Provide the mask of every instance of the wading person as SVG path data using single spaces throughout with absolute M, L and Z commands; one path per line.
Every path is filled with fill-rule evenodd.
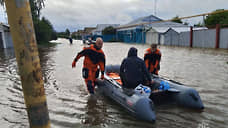
M 147 69 L 143 60 L 138 57 L 137 56 L 137 49 L 133 47 L 128 51 L 128 56 L 122 62 L 120 68 L 120 77 L 123 84 L 123 88 L 126 93 L 131 93 L 133 89 L 139 85 L 139 84 L 148 85 L 152 84 L 152 82 L 150 74 Z
M 99 76 L 99 72 L 98 65 L 101 71 L 101 79 L 104 79 L 105 61 L 105 57 L 104 53 L 102 49 L 103 44 L 103 40 L 101 38 L 97 38 L 95 43 L 93 46 L 93 44 L 88 47 L 83 49 L 82 51 L 78 53 L 76 57 L 73 61 L 72 64 L 72 68 L 76 67 L 76 63 L 80 58 L 84 56 L 85 57 L 84 60 L 82 72 L 83 77 L 87 86 L 87 90 L 88 90 L 90 94 L 94 94 L 94 90 L 95 82 L 96 78 Z
M 72 37 L 69 37 L 69 41 L 71 45 L 73 42 L 73 41 Z
M 157 44 L 151 44 L 151 47 L 147 49 L 146 50 L 145 54 L 144 55 L 144 59 L 146 66 L 150 73 L 158 75 L 158 71 L 160 70 L 160 66 L 161 54 L 160 50 L 157 48 Z

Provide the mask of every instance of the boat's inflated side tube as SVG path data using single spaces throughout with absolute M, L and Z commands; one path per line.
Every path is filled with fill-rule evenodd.
M 133 89 L 133 95 L 129 95 L 125 94 L 121 87 L 118 87 L 113 83 L 107 79 L 106 79 L 103 81 L 99 80 L 97 81 L 99 90 L 100 91 L 105 95 L 109 97 L 113 100 L 115 101 L 127 110 L 134 116 L 139 119 L 147 121 L 154 122 L 156 118 L 154 109 L 154 105 L 152 101 L 147 93 L 148 91 L 150 94 L 150 90 L 147 89 L 149 88 L 141 85 L 139 85 L 141 86 L 136 89 L 140 89 L 135 92 Z M 140 90 L 141 89 L 143 90 Z
M 198 93 L 195 89 L 191 88 L 187 89 L 182 89 L 179 94 L 175 96 L 176 98 L 176 100 L 177 104 L 182 106 L 196 109 L 204 109 L 204 106 Z
M 169 103 L 175 103 L 178 105 L 182 105 L 180 106 L 187 107 L 197 109 L 204 109 L 204 106 L 202 101 L 198 93 L 194 88 L 188 87 L 178 82 L 172 80 L 168 80 L 164 78 L 157 76 L 152 75 L 152 79 L 154 80 L 156 84 L 160 85 L 162 82 L 165 83 L 167 82 L 169 85 L 170 90 L 174 89 L 177 91 L 170 91 L 168 90 L 164 93 L 168 96 L 167 98 L 169 99 Z M 120 71 L 120 65 L 109 65 L 107 66 L 106 67 L 106 72 L 114 72 L 119 73 Z M 163 100 L 165 101 L 164 98 Z M 162 102 L 161 100 L 160 102 Z
M 139 99 L 135 105 L 136 116 L 140 119 L 152 122 L 154 122 L 156 118 L 154 107 L 154 105 L 152 101 L 150 100 L 147 99 L 149 98 L 143 98 Z
M 172 90 L 173 89 L 174 89 L 178 91 L 179 92 L 173 92 L 169 91 L 169 93 L 172 93 L 172 98 L 173 102 L 174 102 L 178 105 L 185 107 L 187 107 L 195 109 L 204 109 L 204 106 L 202 101 L 197 91 L 193 88 L 182 85 L 181 83 L 170 80 L 167 80 L 163 78 L 157 77 L 158 78 L 154 78 L 154 81 L 159 84 L 159 83 L 163 82 L 167 82 Z

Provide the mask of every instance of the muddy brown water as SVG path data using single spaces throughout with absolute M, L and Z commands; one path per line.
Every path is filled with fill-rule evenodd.
M 51 124 L 53 128 L 84 128 L 89 127 L 100 128 L 104 127 L 111 128 L 148 128 L 160 128 L 164 127 L 175 128 L 228 128 L 228 50 L 202 49 L 194 48 L 194 49 L 179 47 L 160 46 L 162 57 L 160 75 L 164 77 L 178 81 L 196 89 L 199 93 L 206 108 L 202 112 L 171 105 L 157 106 L 156 111 L 157 119 L 155 123 L 141 121 L 129 115 L 126 110 L 108 98 L 98 94 L 97 93 L 96 98 L 91 99 L 86 90 L 84 82 L 82 78 L 81 71 L 83 59 L 78 62 L 75 69 L 71 69 L 71 63 L 76 54 L 83 48 L 82 42 L 74 40 L 73 46 L 69 44 L 68 40 L 61 39 L 57 41 L 61 44 L 50 47 L 39 48 L 42 69 L 44 79 Z M 23 96 L 20 79 L 13 50 L 9 49 L 4 50 L 0 49 L 0 128 L 18 128 L 29 127 Z M 141 58 L 148 45 L 117 43 L 105 43 L 103 49 L 106 55 L 106 60 L 107 64 L 120 64 L 122 59 L 126 57 L 128 49 L 132 46 L 138 48 L 138 54 Z

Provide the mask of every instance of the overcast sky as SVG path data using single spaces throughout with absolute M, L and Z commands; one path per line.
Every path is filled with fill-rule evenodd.
M 129 22 L 137 18 L 154 14 L 154 10 L 155 0 L 45 0 L 45 7 L 42 11 L 42 16 L 44 16 L 51 21 L 57 31 L 64 31 L 67 27 L 72 31 L 86 27 L 92 27 L 97 25 L 95 24 L 124 24 Z M 184 16 L 189 16 L 213 11 L 217 9 L 228 9 L 228 0 L 157 0 L 157 7 L 156 11 L 159 18 L 166 19 L 170 19 L 177 15 L 181 17 Z M 204 18 L 197 18 L 189 19 L 186 21 L 193 24 L 198 22 L 203 19 Z M 1 15 L 0 21 L 4 20 L 3 15 Z

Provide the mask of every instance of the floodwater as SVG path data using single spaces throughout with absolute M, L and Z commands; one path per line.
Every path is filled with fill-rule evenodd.
M 123 128 L 127 127 L 132 128 L 166 128 L 164 127 L 175 128 L 228 128 L 228 50 L 202 49 L 194 49 L 179 47 L 160 46 L 163 55 L 162 57 L 160 75 L 162 76 L 185 84 L 196 89 L 199 93 L 206 108 L 202 112 L 171 105 L 161 106 L 156 106 L 156 111 L 157 119 L 155 123 L 151 123 L 138 120 L 128 114 L 126 110 L 108 98 L 98 94 L 97 93 L 96 98 L 91 99 L 87 92 L 81 73 L 83 58 L 78 62 L 75 69 L 71 69 L 71 63 L 76 54 L 83 48 L 82 42 L 75 40 L 72 46 L 67 40 L 62 39 L 57 41 L 59 44 L 54 46 L 39 49 L 44 80 L 51 123 L 53 128 L 84 128 L 89 127 L 100 128 L 104 127 L 111 128 Z M 18 128 L 29 127 L 24 102 L 20 79 L 17 68 L 16 61 L 13 50 L 8 49 L 0 51 L 0 128 Z M 142 58 L 144 51 L 149 45 L 114 43 L 105 43 L 103 49 L 106 55 L 107 64 L 120 64 L 122 59 L 126 56 L 129 48 L 133 46 L 138 48 L 138 55 Z

